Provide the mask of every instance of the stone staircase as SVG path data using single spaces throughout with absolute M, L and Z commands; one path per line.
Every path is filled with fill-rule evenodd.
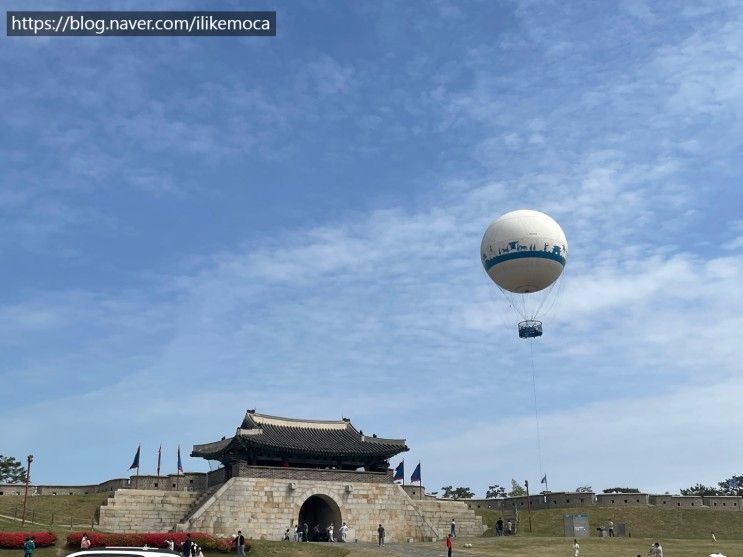
M 179 520 L 175 527 L 176 531 L 186 531 L 190 529 L 192 520 L 198 513 L 203 512 L 203 508 L 214 498 L 216 494 L 225 484 L 218 484 L 220 485 L 213 486 L 206 491 L 201 493 L 193 502 L 187 511 Z
M 100 509 L 99 529 L 103 531 L 120 533 L 150 531 L 167 531 L 173 529 L 178 522 L 189 513 L 197 500 L 203 495 L 199 492 L 190 492 L 129 489 L 118 489 Z
M 437 499 L 426 497 L 419 499 L 412 497 L 411 501 L 418 509 L 420 513 L 436 532 L 441 540 L 449 534 L 452 517 L 455 521 L 457 526 L 457 536 L 464 537 L 470 537 L 481 536 L 486 528 L 483 524 L 481 517 L 475 514 L 474 510 L 470 509 L 465 502 L 451 500 Z

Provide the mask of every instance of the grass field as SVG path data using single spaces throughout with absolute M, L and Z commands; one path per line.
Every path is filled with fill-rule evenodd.
M 593 507 L 587 508 L 538 510 L 532 512 L 532 533 L 528 533 L 528 513 L 520 513 L 520 534 L 513 537 L 485 537 L 466 540 L 456 539 L 454 555 L 513 557 L 572 557 L 571 539 L 562 537 L 564 514 L 587 514 L 592 530 L 611 519 L 615 524 L 626 523 L 630 537 L 609 539 L 593 537 L 579 540 L 581 546 L 580 557 L 645 557 L 651 542 L 658 540 L 663 544 L 665 557 L 704 557 L 719 552 L 731 557 L 743 555 L 743 512 L 731 512 L 700 510 L 671 510 L 644 508 L 615 509 Z M 370 544 L 302 544 L 279 542 L 255 541 L 250 555 L 257 557 L 410 557 L 438 557 L 447 554 L 442 543 L 390 544 L 383 549 Z M 28 499 L 27 519 L 33 514 L 37 521 L 48 521 L 54 513 L 55 525 L 27 525 L 26 530 L 53 530 L 58 536 L 58 546 L 38 549 L 34 557 L 62 557 L 72 551 L 64 547 L 65 538 L 69 531 L 69 519 L 89 520 L 106 497 L 98 494 L 83 496 L 39 496 Z M 19 515 L 20 498 L 2 497 L 0 501 L 0 515 Z M 0 531 L 20 530 L 20 522 L 0 517 Z M 493 526 L 499 515 L 496 511 L 478 510 L 487 525 Z M 21 556 L 20 550 L 0 550 L 0 557 Z M 710 533 L 714 529 L 719 541 L 713 544 Z M 463 548 L 465 541 L 473 544 L 473 548 Z M 73 529 L 83 529 L 82 524 Z
M 71 524 L 79 526 L 89 526 L 94 515 L 100 506 L 107 498 L 107 494 L 90 494 L 88 495 L 61 495 L 57 496 L 47 495 L 29 497 L 27 501 L 26 516 L 27 520 L 51 526 L 67 527 Z M 18 518 L 22 517 L 22 497 L 11 496 L 13 497 L 2 496 L 0 500 L 0 515 L 4 515 Z M 12 529 L 1 526 L 3 530 Z
M 548 509 L 532 511 L 532 525 L 533 535 L 560 537 L 563 533 L 563 516 L 567 514 L 581 514 L 588 515 L 592 536 L 598 526 L 606 524 L 611 518 L 615 524 L 626 523 L 628 535 L 634 538 L 650 538 L 655 537 L 681 539 L 711 539 L 711 531 L 715 532 L 719 539 L 736 539 L 743 540 L 743 512 L 683 509 L 623 508 L 588 507 L 568 509 Z M 489 528 L 486 536 L 493 535 L 495 522 L 500 515 L 497 511 L 477 510 Z M 519 512 L 520 534 L 528 534 L 528 512 Z

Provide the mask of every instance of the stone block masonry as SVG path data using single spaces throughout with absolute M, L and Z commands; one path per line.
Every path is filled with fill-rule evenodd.
M 171 530 L 178 521 L 186 514 L 200 494 L 192 492 L 128 489 L 121 489 L 116 491 L 100 509 L 99 529 L 108 532 L 162 532 Z
M 320 496 L 336 514 L 336 532 L 342 521 L 349 525 L 349 540 L 372 542 L 376 540 L 378 524 L 383 524 L 386 530 L 386 540 L 399 543 L 410 538 L 417 540 L 430 540 L 439 538 L 439 532 L 425 517 L 400 486 L 389 483 L 361 483 L 345 484 L 341 482 L 306 479 L 287 480 L 282 479 L 237 477 L 229 480 L 215 492 L 187 522 L 179 524 L 178 528 L 210 532 L 223 535 L 234 534 L 239 528 L 250 537 L 260 539 L 279 540 L 286 528 L 293 528 L 297 524 L 302 506 L 310 497 Z

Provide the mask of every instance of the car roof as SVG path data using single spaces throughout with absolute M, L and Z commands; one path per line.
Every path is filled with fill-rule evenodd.
M 157 554 L 170 556 L 175 555 L 181 555 L 176 551 L 172 551 L 168 549 L 164 549 L 153 547 L 141 547 L 119 546 L 108 546 L 106 547 L 98 547 L 80 551 L 70 554 L 66 557 L 78 557 L 84 555 L 90 555 L 96 553 L 108 553 L 112 555 L 139 553 L 150 555 L 157 555 Z

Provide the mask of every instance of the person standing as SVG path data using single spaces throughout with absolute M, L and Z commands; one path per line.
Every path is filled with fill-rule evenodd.
M 327 531 L 329 540 L 330 542 L 334 542 L 334 526 L 332 522 L 328 527 Z
M 191 538 L 191 534 L 187 532 L 186 538 L 182 545 L 181 551 L 182 557 L 191 557 L 193 543 Z
M 385 530 L 381 523 L 380 523 L 378 527 L 378 542 L 379 546 L 383 546 L 385 543 Z
M 340 529 L 341 538 L 341 542 L 346 542 L 347 540 L 348 527 L 346 523 L 344 521 Z
M 32 557 L 35 549 L 36 548 L 34 535 L 29 537 L 27 537 L 24 543 L 24 557 Z
M 235 540 L 236 544 L 236 552 L 238 556 L 243 557 L 245 556 L 245 538 L 240 529 L 238 532 Z
M 609 520 L 608 523 L 608 533 L 609 537 L 614 537 L 614 524 L 612 520 Z
M 451 533 L 447 536 L 446 541 L 446 545 L 448 552 L 448 557 L 452 557 L 453 541 L 453 537 Z
M 308 543 L 309 539 L 309 527 L 308 525 L 305 521 L 303 524 L 303 541 Z
M 90 548 L 91 544 L 90 540 L 87 535 L 86 533 L 83 533 L 81 540 L 80 545 L 81 550 L 86 550 Z
M 455 520 L 456 519 L 452 518 L 450 528 L 450 532 L 451 536 L 455 538 L 457 534 L 456 533 L 456 525 Z
M 574 557 L 579 557 L 580 546 L 579 545 L 577 541 L 577 539 L 574 539 L 573 549 L 574 553 Z

